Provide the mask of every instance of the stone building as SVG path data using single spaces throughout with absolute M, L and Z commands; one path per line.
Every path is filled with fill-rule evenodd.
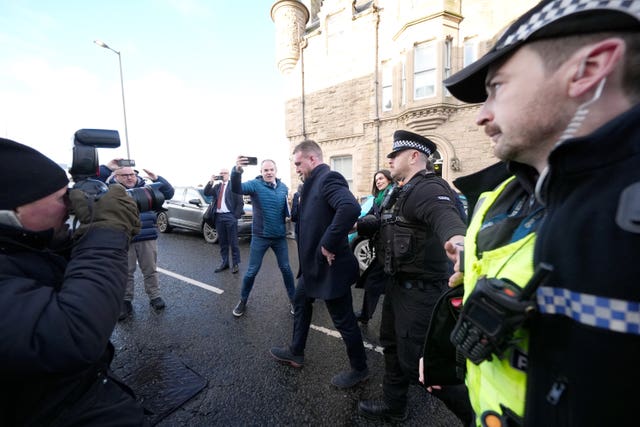
M 448 181 L 478 170 L 495 162 L 489 139 L 474 122 L 479 106 L 461 103 L 451 96 L 442 85 L 443 79 L 477 59 L 488 50 L 497 34 L 514 19 L 534 5 L 537 0 L 307 0 L 279 0 L 272 5 L 271 15 L 276 27 L 277 63 L 286 80 L 286 134 L 292 147 L 303 139 L 313 139 L 322 146 L 326 162 L 345 176 L 356 196 L 369 195 L 374 171 L 389 166 L 385 155 L 391 150 L 393 131 L 403 128 L 424 135 L 436 143 L 438 150 L 434 157 L 438 172 Z M 291 183 L 299 182 L 292 169 Z

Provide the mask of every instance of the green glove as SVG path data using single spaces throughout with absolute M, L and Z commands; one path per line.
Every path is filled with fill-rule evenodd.
M 69 195 L 71 206 L 76 218 L 81 224 L 76 233 L 76 238 L 82 235 L 91 227 L 102 227 L 116 229 L 126 232 L 130 238 L 136 235 L 140 232 L 140 222 L 138 209 L 135 202 L 126 192 L 123 186 L 119 184 L 114 184 L 109 187 L 109 191 L 96 201 L 92 198 L 88 198 L 83 191 L 75 189 L 70 192 Z

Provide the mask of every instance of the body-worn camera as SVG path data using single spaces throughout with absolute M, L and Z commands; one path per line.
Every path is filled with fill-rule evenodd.
M 530 313 L 536 309 L 536 304 L 531 298 L 540 284 L 544 281 L 552 270 L 551 266 L 545 263 L 541 263 L 523 289 L 508 280 L 502 279 L 481 277 L 477 282 L 472 292 L 465 302 L 459 318 L 451 334 L 451 340 L 459 352 L 475 364 L 479 364 L 486 360 L 491 360 L 494 355 L 501 358 L 513 343 L 513 334 L 524 322 Z
M 79 189 L 89 196 L 98 199 L 109 190 L 107 185 L 96 178 L 99 173 L 99 164 L 97 148 L 116 148 L 120 146 L 119 131 L 98 129 L 80 129 L 74 135 L 74 141 L 72 165 L 69 171 L 74 182 L 74 189 Z M 127 189 L 127 194 L 134 199 L 140 212 L 152 210 L 160 210 L 165 198 L 158 188 L 162 183 L 155 183 L 141 187 Z

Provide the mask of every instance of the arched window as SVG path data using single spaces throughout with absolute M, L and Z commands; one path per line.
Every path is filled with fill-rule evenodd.
M 437 176 L 442 177 L 442 173 L 443 161 L 441 154 L 437 150 L 431 155 L 430 160 L 432 161 L 434 168 L 434 170 Z

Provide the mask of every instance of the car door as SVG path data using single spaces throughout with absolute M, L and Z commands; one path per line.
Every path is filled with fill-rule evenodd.
M 180 217 L 181 213 L 181 207 L 184 203 L 185 194 L 186 188 L 182 187 L 175 187 L 174 198 L 165 201 L 164 208 L 168 210 L 166 213 L 168 220 L 170 226 L 183 226 L 184 222 Z
M 187 187 L 185 194 L 184 202 L 181 207 L 182 211 L 182 217 L 187 227 L 196 230 L 200 230 L 202 223 L 202 217 L 208 205 L 203 199 L 200 193 L 194 188 Z

